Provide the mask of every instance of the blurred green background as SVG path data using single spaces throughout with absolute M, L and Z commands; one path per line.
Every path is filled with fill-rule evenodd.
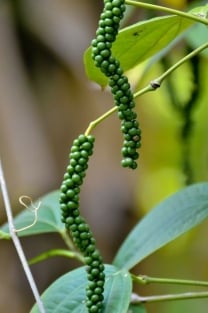
M 10 0 L 0 2 L 0 151 L 14 214 L 22 209 L 18 201 L 20 195 L 27 195 L 35 199 L 52 190 L 59 188 L 68 160 L 68 152 L 73 139 L 79 134 L 84 132 L 90 122 L 112 107 L 112 99 L 108 90 L 101 91 L 100 87 L 87 80 L 84 70 L 82 58 L 85 50 L 94 36 L 103 1 L 63 0 Z M 81 195 L 81 208 L 92 228 L 106 263 L 111 261 L 118 247 L 133 225 L 156 204 L 164 198 L 188 184 L 194 182 L 208 180 L 208 166 L 207 81 L 208 67 L 207 54 L 203 53 L 179 69 L 163 84 L 162 88 L 137 100 L 138 104 L 137 109 L 143 133 L 143 142 L 139 167 L 135 172 L 120 167 L 120 149 L 122 141 L 119 122 L 115 114 L 103 122 L 95 131 L 96 141 L 95 150 Z M 162 277 L 170 277 L 208 280 L 207 222 L 151 256 L 134 270 L 134 273 Z M 25 278 L 12 243 L 1 241 L 0 248 L 1 255 L 0 312 L 28 313 L 34 301 Z M 135 90 L 145 86 L 171 65 L 207 39 L 207 27 L 194 26 L 185 35 L 164 57 L 150 67 L 147 61 L 128 74 Z M 54 258 L 31 267 L 41 293 L 55 278 L 80 264 L 62 258 Z M 185 311 L 201 313 L 207 312 L 208 300 L 204 299 L 147 305 L 148 313 L 181 313 Z M 54 235 L 45 235 L 21 240 L 27 256 L 30 258 L 48 249 L 63 247 L 61 240 Z M 142 295 L 163 294 L 192 290 L 158 285 L 134 288 Z M 149 2 L 185 10 L 191 5 L 203 5 L 206 1 L 166 0 Z M 158 12 L 137 9 L 129 11 L 125 24 L 159 15 Z M 1 224 L 7 220 L 1 198 Z

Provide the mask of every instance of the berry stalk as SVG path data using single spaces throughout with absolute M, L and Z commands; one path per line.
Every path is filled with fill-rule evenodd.
M 123 18 L 126 7 L 125 4 L 125 0 L 105 0 L 103 12 L 101 14 L 99 22 L 99 26 L 96 32 L 96 38 L 92 40 L 92 57 L 96 66 L 108 77 L 111 90 L 115 104 L 118 108 L 118 115 L 121 121 L 121 129 L 124 138 L 122 151 L 123 159 L 121 163 L 123 167 L 128 167 L 134 169 L 137 167 L 137 160 L 139 156 L 137 150 L 141 145 L 141 131 L 137 119 L 137 115 L 134 110 L 135 104 L 133 94 L 128 79 L 124 74 L 119 61 L 113 56 L 111 51 L 113 42 L 116 40 L 121 20 Z
M 87 266 L 88 279 L 89 283 L 86 290 L 86 295 L 87 297 L 86 304 L 89 313 L 99 313 L 103 305 L 103 295 L 105 278 L 103 260 L 96 246 L 95 240 L 89 226 L 81 215 L 79 210 L 80 204 L 80 188 L 83 182 L 88 166 L 89 157 L 93 154 L 94 137 L 90 135 L 81 135 L 76 139 L 74 141 L 69 155 L 70 161 L 68 166 L 61 186 L 60 203 L 62 214 L 62 220 L 65 224 L 66 229 L 68 230 L 76 247 L 83 253 L 84 259 Z

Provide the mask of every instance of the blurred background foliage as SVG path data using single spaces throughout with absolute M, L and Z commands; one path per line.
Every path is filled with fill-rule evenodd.
M 94 36 L 103 1 L 63 0 L 7 0 L 0 3 L 0 150 L 14 213 L 21 211 L 18 201 L 19 196 L 26 194 L 34 199 L 54 189 L 59 188 L 68 159 L 68 152 L 73 139 L 79 134 L 84 132 L 90 121 L 94 119 L 112 107 L 112 100 L 108 91 L 101 92 L 100 88 L 87 80 L 84 70 L 82 58 L 85 50 Z M 207 53 L 203 53 L 184 65 L 169 78 L 158 91 L 139 98 L 137 108 L 143 133 L 143 143 L 138 170 L 133 172 L 120 168 L 120 148 L 122 140 L 116 115 L 103 122 L 95 131 L 96 141 L 95 151 L 82 192 L 82 211 L 91 225 L 106 262 L 111 262 L 117 248 L 133 225 L 159 201 L 188 184 L 194 182 L 208 180 L 207 105 L 207 90 L 206 81 L 208 69 Z M 155 276 L 197 279 L 208 280 L 207 263 L 208 259 L 207 244 L 207 227 L 205 223 L 199 227 L 156 253 L 136 268 L 134 272 Z M 2 241 L 0 246 L 1 256 L 0 312 L 9 311 L 17 313 L 28 312 L 34 300 L 29 289 L 12 244 Z M 164 57 L 150 67 L 149 60 L 128 74 L 135 89 L 143 87 L 199 44 L 200 40 L 205 42 L 207 35 L 207 27 L 193 26 L 185 35 Z M 57 276 L 77 266 L 76 262 L 56 258 L 33 266 L 32 269 L 41 293 Z M 192 300 L 148 305 L 148 313 L 207 312 L 208 300 Z M 62 246 L 60 239 L 52 235 L 46 235 L 22 240 L 28 259 L 48 249 Z M 149 2 L 185 10 L 189 7 L 203 5 L 204 1 L 165 0 Z M 138 287 L 137 292 L 145 295 L 179 292 L 179 287 L 158 286 Z M 129 9 L 125 24 L 159 15 L 157 12 L 135 9 Z M 6 218 L 1 200 L 1 223 L 5 222 Z

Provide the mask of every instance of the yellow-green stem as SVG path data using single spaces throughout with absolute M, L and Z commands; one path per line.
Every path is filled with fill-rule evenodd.
M 34 264 L 52 257 L 59 256 L 61 256 L 71 258 L 75 258 L 84 263 L 84 257 L 83 257 L 78 253 L 75 252 L 62 249 L 53 249 L 48 251 L 47 251 L 41 254 L 36 257 L 32 258 L 29 262 L 30 265 Z
M 149 296 L 145 297 L 137 295 L 133 295 L 131 303 L 136 305 L 137 304 L 155 302 L 159 302 L 180 300 L 195 299 L 204 298 L 208 298 L 208 292 L 185 292 L 187 293 L 175 294 L 161 295 Z
M 141 275 L 137 276 L 132 274 L 133 281 L 137 282 L 140 284 L 144 285 L 153 283 L 162 284 L 187 285 L 195 286 L 208 287 L 208 282 L 206 281 L 200 281 L 190 280 L 178 279 L 166 278 L 162 278 L 150 277 L 145 275 Z

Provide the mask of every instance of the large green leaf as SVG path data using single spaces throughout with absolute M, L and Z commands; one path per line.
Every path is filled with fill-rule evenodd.
M 87 285 L 86 272 L 84 267 L 81 267 L 66 274 L 59 278 L 43 293 L 42 298 L 43 303 L 47 313 L 86 313 L 88 312 L 85 306 L 85 290 Z M 104 297 L 104 308 L 101 313 L 127 313 L 128 308 L 130 300 L 132 289 L 132 283 L 130 275 L 126 270 L 120 270 L 115 267 L 110 265 L 105 266 L 106 279 Z M 36 304 L 29 313 L 40 313 Z
M 113 55 L 119 60 L 124 71 L 128 70 L 152 56 L 164 48 L 186 29 L 191 26 L 194 22 L 191 20 L 177 16 L 167 16 L 163 17 L 159 17 L 137 23 L 131 26 L 127 27 L 120 31 L 112 48 Z M 84 57 L 84 61 L 86 73 L 89 79 L 98 83 L 103 87 L 107 84 L 107 79 L 101 72 L 99 68 L 95 67 L 94 63 L 91 57 L 91 46 L 86 51 Z
M 208 183 L 198 183 L 185 188 L 166 199 L 158 205 L 138 223 L 134 229 L 130 233 L 120 248 L 115 258 L 114 263 L 116 267 L 130 269 L 152 253 L 192 228 L 204 220 L 208 217 Z
M 53 232 L 57 232 L 62 233 L 65 229 L 64 225 L 61 221 L 61 214 L 59 206 L 59 191 L 54 191 L 39 199 L 33 206 L 38 206 L 39 202 L 41 202 L 40 207 L 37 212 L 38 216 L 37 222 L 33 226 L 26 229 L 17 233 L 20 236 L 27 236 L 45 233 Z M 30 211 L 34 208 L 30 207 L 31 208 L 26 209 L 19 214 L 14 218 L 14 223 L 17 230 L 25 227 L 32 224 L 34 220 L 34 214 Z M 4 233 L 9 234 L 8 224 L 4 224 L 0 229 Z

